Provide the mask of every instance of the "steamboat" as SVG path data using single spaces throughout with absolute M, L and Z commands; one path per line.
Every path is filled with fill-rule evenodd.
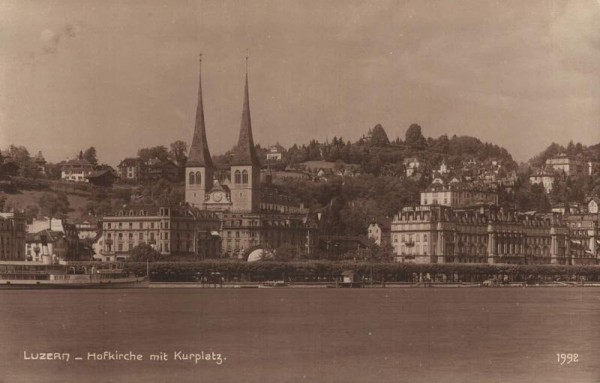
M 121 265 L 114 263 L 100 266 L 90 262 L 79 262 L 71 263 L 63 261 L 55 263 L 45 260 L 41 262 L 19 261 L 0 261 L 0 289 L 18 289 L 41 288 L 67 289 L 88 288 L 129 288 L 148 287 L 149 283 L 148 273 L 144 276 L 136 276 L 124 271 Z

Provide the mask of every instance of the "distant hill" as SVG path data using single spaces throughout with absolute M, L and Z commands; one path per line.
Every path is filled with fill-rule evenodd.
M 284 160 L 290 164 L 324 160 L 330 162 L 342 161 L 343 163 L 360 165 L 362 173 L 377 175 L 387 174 L 392 175 L 401 173 L 400 169 L 405 158 L 418 157 L 425 165 L 425 171 L 435 168 L 444 160 L 449 166 L 460 167 L 464 161 L 475 160 L 482 163 L 487 160 L 494 159 L 500 162 L 509 170 L 517 169 L 517 164 L 506 149 L 495 144 L 484 142 L 475 137 L 467 136 L 451 136 L 443 135 L 437 138 L 425 138 L 422 133 L 420 125 L 414 124 L 407 129 L 404 141 L 399 138 L 390 142 L 383 127 L 379 123 L 360 139 L 353 143 L 342 138 L 335 137 L 330 141 L 323 143 L 313 140 L 307 145 L 293 145 L 284 155 Z

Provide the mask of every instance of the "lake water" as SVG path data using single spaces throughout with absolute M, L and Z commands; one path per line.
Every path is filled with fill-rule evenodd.
M 172 289 L 49 291 L 0 291 L 0 382 L 389 382 L 600 382 L 600 288 L 569 288 L 427 289 L 389 288 L 385 289 Z M 104 351 L 141 354 L 142 361 L 108 360 L 88 360 L 88 353 L 101 355 Z M 28 360 L 42 352 L 70 353 L 70 360 Z M 578 353 L 578 363 L 559 365 L 556 353 Z M 198 354 L 202 360 L 173 360 L 184 353 Z M 158 355 L 166 353 L 168 360 L 150 360 L 150 354 Z M 222 365 L 213 359 L 213 353 L 221 355 Z

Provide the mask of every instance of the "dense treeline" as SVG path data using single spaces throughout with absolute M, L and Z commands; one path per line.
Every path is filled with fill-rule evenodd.
M 326 215 L 322 230 L 328 234 L 364 235 L 369 222 L 390 219 L 403 206 L 419 204 L 419 194 L 431 181 L 431 170 L 437 168 L 442 161 L 452 168 L 461 169 L 465 161 L 474 160 L 484 163 L 492 158 L 502 162 L 505 166 L 504 171 L 515 170 L 517 166 L 509 153 L 505 149 L 489 143 L 484 143 L 475 137 L 442 135 L 438 138 L 424 138 L 420 125 L 414 124 L 407 129 L 404 140 L 397 138 L 391 142 L 383 127 L 378 124 L 363 137 L 354 143 L 337 136 L 324 144 L 312 139 L 308 145 L 293 145 L 284 155 L 283 165 L 292 165 L 313 160 L 323 160 L 340 164 L 352 164 L 359 165 L 360 176 L 330 179 L 325 183 L 316 183 L 304 180 L 286 180 L 273 186 L 281 192 L 294 197 L 308 207 L 315 208 L 324 207 Z M 405 177 L 406 170 L 403 161 L 407 158 L 417 156 L 422 163 L 417 177 Z M 536 193 L 527 193 L 521 197 L 511 196 L 513 204 L 531 200 L 531 205 L 548 207 L 543 203 L 544 197 L 540 198 Z
M 316 140 L 311 140 L 308 145 L 293 145 L 285 154 L 284 161 L 288 164 L 296 164 L 308 161 L 321 160 L 333 162 L 340 161 L 344 163 L 360 165 L 362 172 L 374 175 L 386 175 L 397 176 L 403 173 L 403 159 L 410 157 L 417 156 L 426 164 L 424 169 L 427 173 L 444 160 L 449 166 L 460 167 L 463 161 L 473 159 L 483 162 L 493 158 L 503 162 L 511 170 L 516 169 L 517 165 L 507 150 L 491 143 L 484 143 L 475 137 L 454 135 L 450 139 L 446 134 L 436 138 L 424 138 L 420 125 L 414 124 L 407 129 L 404 140 L 398 138 L 390 142 L 384 128 L 378 124 L 363 137 L 355 142 L 346 141 L 341 137 L 335 137 L 330 141 L 321 144 Z
M 420 189 L 427 185 L 420 180 L 401 178 L 389 176 L 375 176 L 366 174 L 342 179 L 334 179 L 329 182 L 315 182 L 293 179 L 271 186 L 284 194 L 293 196 L 310 208 L 322 208 L 324 214 L 321 226 L 324 234 L 365 235 L 366 226 L 374 220 L 379 220 L 389 218 L 403 206 L 418 204 Z
M 313 160 L 333 162 L 337 171 L 352 163 L 355 177 L 329 177 L 326 183 L 295 179 L 275 180 L 271 187 L 312 209 L 323 211 L 322 234 L 364 235 L 369 222 L 389 220 L 404 206 L 418 204 L 420 191 L 430 184 L 432 171 L 443 161 L 460 176 L 466 162 L 473 160 L 485 167 L 494 159 L 502 164 L 497 175 L 501 179 L 516 170 L 517 178 L 510 190 L 499 188 L 499 201 L 502 206 L 527 211 L 550 212 L 552 205 L 565 202 L 585 202 L 587 197 L 600 194 L 600 175 L 597 170 L 593 176 L 557 178 L 552 192 L 547 195 L 541 185 L 530 185 L 529 177 L 535 169 L 542 168 L 546 159 L 561 153 L 586 161 L 600 161 L 600 144 L 589 147 L 571 142 L 566 147 L 555 143 L 526 163 L 517 165 L 506 149 L 470 136 L 441 136 L 437 138 L 425 137 L 420 126 L 414 123 L 407 129 L 403 138 L 390 139 L 383 126 L 378 124 L 353 143 L 338 136 L 323 143 L 313 139 L 306 145 L 294 145 L 283 153 L 283 161 L 266 161 L 266 150 L 258 144 L 256 149 L 266 165 L 273 169 L 291 167 Z M 13 177 L 12 187 L 18 189 L 51 190 L 73 194 L 86 193 L 89 202 L 81 211 L 82 216 L 89 213 L 101 215 L 126 203 L 160 204 L 181 203 L 184 198 L 183 184 L 162 179 L 148 184 L 134 183 L 126 185 L 118 184 L 111 188 L 98 188 L 91 185 L 74 185 L 77 191 L 64 189 L 43 178 L 26 148 L 12 145 L 8 148 L 10 154 L 20 165 L 20 177 Z M 174 141 L 169 148 L 162 146 L 139 149 L 138 156 L 145 161 L 155 159 L 174 162 L 180 166 L 185 166 L 187 146 L 184 141 Z M 405 158 L 418 157 L 422 164 L 416 177 L 406 177 Z M 220 169 L 216 174 L 223 180 L 226 176 L 230 153 L 214 157 L 214 162 Z M 97 164 L 98 160 L 95 147 L 78 152 L 80 157 Z M 60 178 L 60 166 L 49 164 L 47 168 L 48 178 Z M 45 205 L 50 205 L 37 211 L 53 210 L 52 199 L 45 199 Z
M 252 262 L 243 262 L 231 260 L 213 260 L 197 262 L 150 262 L 151 281 L 195 281 L 198 277 L 219 273 L 226 282 L 237 281 L 254 281 L 281 280 L 301 282 L 306 281 L 334 281 L 346 271 L 354 271 L 360 279 L 364 277 L 386 282 L 415 282 L 423 279 L 428 273 L 430 279 L 460 282 L 478 282 L 492 278 L 501 278 L 506 275 L 511 281 L 523 282 L 528 281 L 570 281 L 584 279 L 590 281 L 600 281 L 600 266 L 519 265 L 497 264 L 426 264 L 347 262 L 314 261 L 300 262 L 272 262 L 268 261 Z M 140 275 L 144 275 L 146 271 L 146 263 L 127 262 L 126 269 Z
M 556 178 L 551 192 L 549 196 L 550 200 L 554 204 L 569 202 L 585 202 L 585 198 L 591 196 L 600 196 L 600 168 L 597 163 L 600 163 L 600 144 L 590 146 L 586 146 L 580 143 L 573 143 L 572 141 L 566 146 L 555 143 L 550 144 L 546 149 L 521 166 L 520 171 L 522 176 L 527 177 L 533 173 L 536 169 L 543 169 L 547 159 L 554 157 L 560 154 L 565 154 L 570 158 L 578 160 L 584 163 L 586 167 L 584 175 L 577 177 L 570 177 Z M 592 174 L 588 174 L 587 162 L 592 162 L 594 166 Z

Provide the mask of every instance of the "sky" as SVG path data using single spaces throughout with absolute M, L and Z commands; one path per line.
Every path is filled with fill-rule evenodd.
M 571 140 L 588 145 L 600 142 L 600 0 L 545 1 L 531 0 L 344 1 L 268 0 L 253 1 L 129 0 L 0 0 L 0 149 L 12 144 L 26 146 L 33 155 L 41 150 L 48 161 L 55 162 L 74 157 L 79 151 L 94 145 L 100 161 L 115 165 L 125 157 L 135 156 L 138 149 L 183 140 L 190 144 L 194 125 L 200 52 L 202 56 L 202 85 L 208 141 L 212 155 L 223 153 L 236 143 L 241 119 L 246 55 L 248 60 L 251 114 L 255 141 L 265 147 L 278 142 L 285 146 L 340 137 L 354 141 L 380 122 L 391 139 L 402 137 L 410 124 L 419 123 L 425 136 L 470 135 L 506 147 L 518 161 L 525 161 L 554 141 L 565 145 Z

